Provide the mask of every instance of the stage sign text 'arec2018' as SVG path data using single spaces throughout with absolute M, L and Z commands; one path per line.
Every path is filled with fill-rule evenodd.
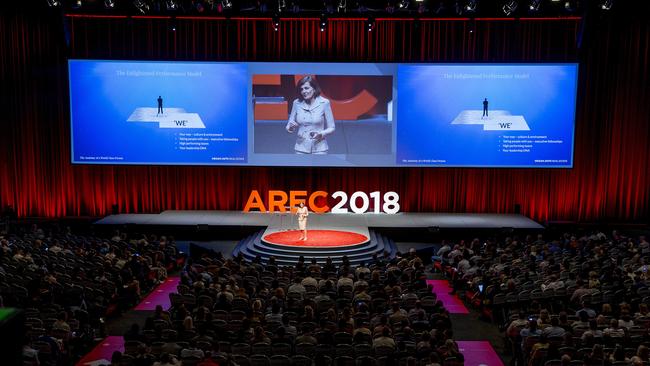
M 353 213 L 357 214 L 374 213 L 396 214 L 400 211 L 399 196 L 396 192 L 391 191 L 384 193 L 377 191 L 369 193 L 358 191 L 351 194 L 341 191 L 337 191 L 331 194 L 324 191 L 316 191 L 309 193 L 303 190 L 292 190 L 287 192 L 279 190 L 269 190 L 265 202 L 258 190 L 252 190 L 243 211 L 247 212 L 256 211 L 274 213 L 294 212 L 301 202 L 305 203 L 310 211 L 317 213 Z M 336 202 L 332 207 L 328 206 L 330 201 Z

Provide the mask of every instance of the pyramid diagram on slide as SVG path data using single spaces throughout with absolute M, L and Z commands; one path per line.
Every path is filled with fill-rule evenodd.
M 483 116 L 483 110 L 464 110 L 459 113 L 451 123 L 453 125 L 482 125 L 484 131 L 529 131 L 530 129 L 524 117 L 520 115 L 511 115 L 510 111 L 502 110 L 495 110 L 489 111 L 489 116 Z
M 127 120 L 127 122 L 135 122 L 158 123 L 160 128 L 186 129 L 189 128 L 193 129 L 202 128 L 200 129 L 206 128 L 198 113 L 188 113 L 182 108 L 164 108 L 164 113 L 157 114 L 158 108 L 141 107 L 134 110 Z

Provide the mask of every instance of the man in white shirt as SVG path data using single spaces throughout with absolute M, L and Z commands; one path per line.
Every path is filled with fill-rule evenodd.
M 294 282 L 288 289 L 288 293 L 299 293 L 303 299 L 306 293 L 306 289 L 305 288 L 298 277 L 294 277 Z

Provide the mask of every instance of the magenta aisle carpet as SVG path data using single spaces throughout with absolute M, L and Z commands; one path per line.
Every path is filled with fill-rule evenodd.
M 444 306 L 450 313 L 455 314 L 469 314 L 468 309 L 464 305 L 462 301 L 455 295 L 450 295 L 449 292 L 453 290 L 449 285 L 448 280 L 427 280 L 427 285 L 433 285 L 433 289 L 432 292 L 436 294 L 438 300 L 442 301 Z

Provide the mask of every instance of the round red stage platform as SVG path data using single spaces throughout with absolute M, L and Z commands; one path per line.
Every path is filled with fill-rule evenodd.
M 301 236 L 301 232 L 297 230 L 278 232 L 267 235 L 263 237 L 264 241 L 271 244 L 298 247 L 325 247 L 329 248 L 336 247 L 345 247 L 359 245 L 365 243 L 369 240 L 367 236 L 357 233 L 345 231 L 333 230 L 308 230 L 308 240 L 304 241 L 299 240 Z

